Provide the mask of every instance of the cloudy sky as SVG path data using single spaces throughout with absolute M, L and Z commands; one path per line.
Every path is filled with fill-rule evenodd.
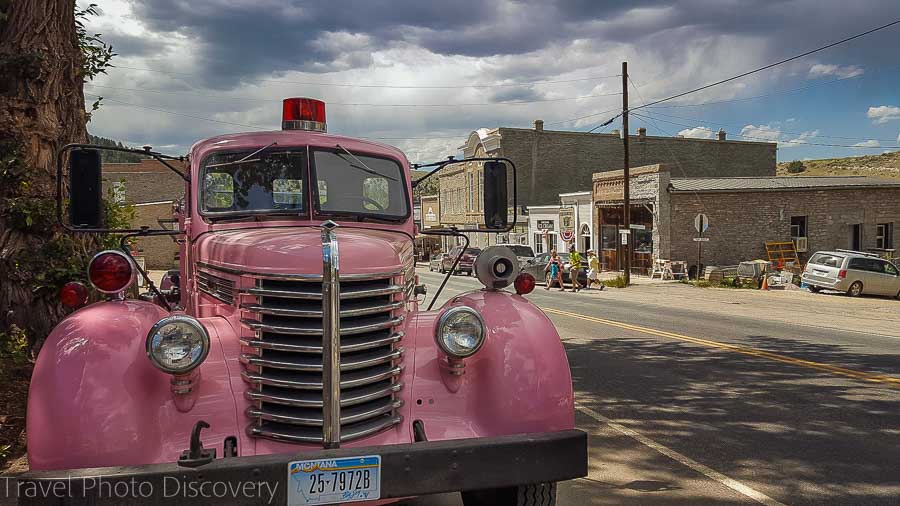
M 900 18 L 898 0 L 634 0 L 617 2 L 594 0 L 327 0 L 92 0 L 103 11 L 88 27 L 114 46 L 116 67 L 85 86 L 86 100 L 105 97 L 89 126 L 91 133 L 182 155 L 195 140 L 221 133 L 280 128 L 280 99 L 293 95 L 326 100 L 329 132 L 376 139 L 402 148 L 412 161 L 430 161 L 457 153 L 468 132 L 481 127 L 530 127 L 535 119 L 543 119 L 547 129 L 586 131 L 609 119 L 621 105 L 621 61 L 629 61 L 632 106 L 671 95 L 782 59 Z M 650 135 L 712 136 L 721 128 L 733 139 L 778 141 L 780 160 L 876 154 L 900 147 L 900 24 L 872 35 L 763 72 L 639 112 L 631 120 L 632 131 L 644 125 Z M 600 132 L 622 127 L 618 120 Z

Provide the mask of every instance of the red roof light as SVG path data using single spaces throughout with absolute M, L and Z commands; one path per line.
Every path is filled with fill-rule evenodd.
M 288 98 L 283 100 L 282 130 L 309 130 L 326 132 L 326 124 L 325 103 L 319 100 L 306 98 Z

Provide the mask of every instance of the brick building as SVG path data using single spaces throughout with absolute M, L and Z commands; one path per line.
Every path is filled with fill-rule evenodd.
M 814 251 L 838 248 L 878 252 L 893 256 L 895 227 L 900 221 L 900 182 L 866 177 L 758 177 L 684 178 L 672 177 L 670 165 L 659 164 L 631 169 L 631 222 L 638 226 L 632 232 L 635 255 L 633 265 L 647 270 L 653 257 L 687 261 L 692 267 L 696 265 L 698 250 L 693 218 L 699 213 L 707 214 L 710 223 L 703 249 L 703 265 L 733 265 L 743 261 L 766 257 L 765 241 L 794 241 L 798 246 L 800 259 L 804 263 Z M 622 245 L 618 234 L 622 224 L 622 171 L 596 173 L 593 178 L 594 205 L 596 209 L 594 229 L 599 231 L 599 254 L 606 268 L 618 269 L 621 264 Z
M 105 195 L 112 194 L 117 203 L 135 205 L 135 218 L 134 227 L 147 226 L 153 229 L 161 228 L 159 221 L 172 218 L 172 204 L 183 196 L 185 188 L 184 180 L 158 161 L 149 158 L 138 163 L 104 163 L 103 168 L 103 190 Z M 150 237 L 137 240 L 136 247 L 138 253 L 144 257 L 147 268 L 154 269 L 168 269 L 173 267 L 175 256 L 178 250 L 177 245 L 170 237 Z M 187 163 L 172 161 L 173 166 L 183 171 L 188 171 Z

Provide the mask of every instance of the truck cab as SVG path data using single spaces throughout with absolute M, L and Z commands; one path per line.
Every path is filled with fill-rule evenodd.
M 382 504 L 413 496 L 460 490 L 466 504 L 555 504 L 555 482 L 586 475 L 586 435 L 574 429 L 574 400 L 569 366 L 557 332 L 544 313 L 525 298 L 535 280 L 516 279 L 517 294 L 504 290 L 520 273 L 495 267 L 510 256 L 500 249 L 487 255 L 483 289 L 455 295 L 441 307 L 426 311 L 415 269 L 410 165 L 402 151 L 390 146 L 326 133 L 324 103 L 309 99 L 286 99 L 281 131 L 228 134 L 199 141 L 189 150 L 184 197 L 175 210 L 180 240 L 179 273 L 168 278 L 169 289 L 133 299 L 125 295 L 140 272 L 127 250 L 99 252 L 89 268 L 89 280 L 102 299 L 76 309 L 52 331 L 38 357 L 29 394 L 27 429 L 30 473 L 20 478 L 22 485 L 62 483 L 72 495 L 102 502 L 107 497 L 87 479 L 101 475 L 114 484 L 143 479 L 159 495 L 178 484 L 179 495 L 132 499 L 160 504 L 210 483 L 257 484 L 254 491 L 271 491 L 271 497 L 232 494 L 228 504 L 325 504 L 353 502 Z M 72 196 L 69 228 L 75 233 L 101 230 L 82 208 L 97 199 Z M 99 163 L 85 163 L 94 147 L 79 145 L 66 152 L 71 179 L 93 174 Z M 189 498 L 202 504 L 222 501 L 195 494 Z M 25 503 L 46 504 L 38 496 Z

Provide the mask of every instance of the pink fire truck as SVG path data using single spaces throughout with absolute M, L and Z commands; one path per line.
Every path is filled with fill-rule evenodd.
M 542 311 L 522 296 L 534 288 L 534 278 L 519 271 L 516 256 L 503 247 L 488 248 L 479 256 L 475 271 L 486 288 L 453 296 L 442 307 L 423 306 L 428 295 L 415 274 L 414 239 L 420 232 L 413 219 L 411 166 L 402 152 L 390 146 L 325 133 L 325 103 L 310 99 L 285 99 L 282 131 L 222 135 L 195 143 L 187 157 L 190 169 L 183 174 L 150 147 L 136 151 L 165 163 L 184 179 L 185 197 L 175 205 L 178 230 L 121 229 L 123 249 L 99 252 L 90 263 L 88 279 L 103 300 L 87 305 L 88 289 L 75 281 L 65 286 L 60 298 L 75 309 L 47 338 L 36 363 L 29 395 L 27 421 L 29 473 L 18 478 L 20 504 L 330 504 L 356 502 L 386 504 L 411 496 L 460 491 L 465 505 L 555 505 L 556 482 L 587 475 L 586 434 L 574 429 L 574 399 L 569 365 L 556 329 Z M 104 224 L 99 146 L 69 145 L 59 154 L 59 221 L 74 233 L 110 232 Z M 130 238 L 171 234 L 180 243 L 180 268 L 147 293 L 130 298 L 137 275 L 148 280 L 125 246 Z M 473 159 L 484 168 L 484 224 L 479 231 L 508 231 L 515 222 L 515 168 L 508 159 Z M 460 162 L 450 159 L 421 167 L 447 171 Z M 437 231 L 466 242 L 464 230 Z M 68 170 L 69 192 L 62 183 Z

